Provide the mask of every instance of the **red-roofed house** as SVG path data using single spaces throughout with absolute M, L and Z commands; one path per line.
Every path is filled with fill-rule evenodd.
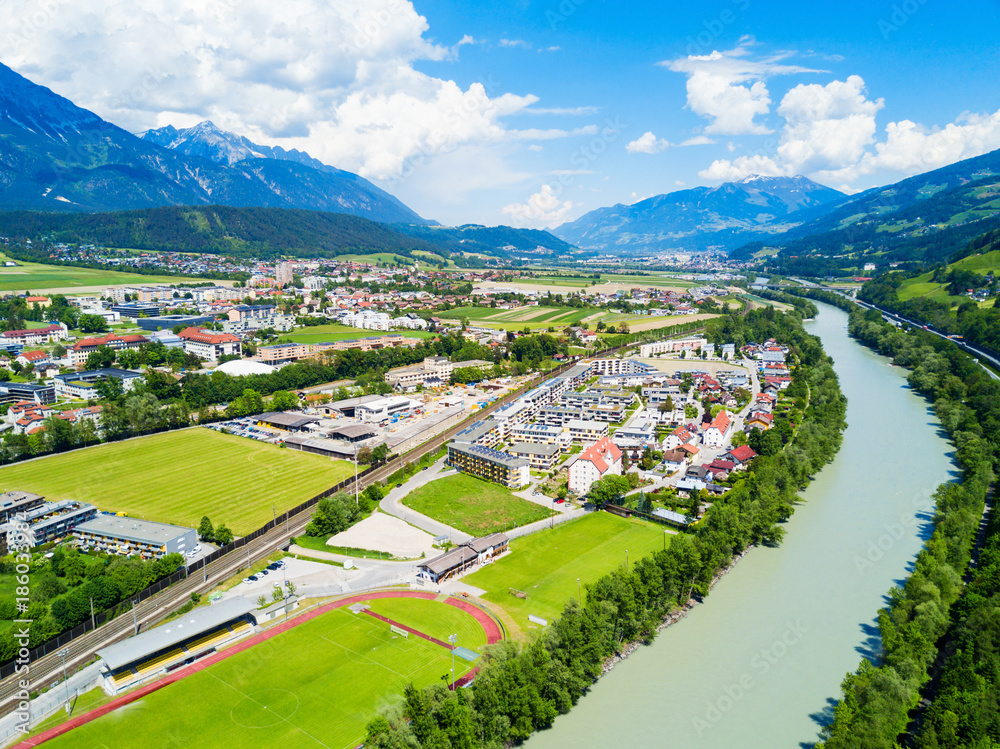
M 704 431 L 703 440 L 705 445 L 711 447 L 722 447 L 726 445 L 730 438 L 732 433 L 732 422 L 727 412 L 722 409 L 718 414 Z
M 30 351 L 24 351 L 14 359 L 24 367 L 30 364 L 37 370 L 49 362 L 49 356 L 47 352 L 42 350 L 34 350 Z
M 77 342 L 68 352 L 71 362 L 75 365 L 85 364 L 89 354 L 103 346 L 115 350 L 138 349 L 144 344 L 149 342 L 149 339 L 141 335 L 133 335 L 119 336 L 113 332 L 101 337 L 84 338 Z
M 240 337 L 231 334 L 209 331 L 202 328 L 190 327 L 181 331 L 177 336 L 182 340 L 184 351 L 195 355 L 204 360 L 211 362 L 216 362 L 223 356 L 233 355 L 242 356 Z
M 696 431 L 693 427 L 679 426 L 664 439 L 664 449 L 671 450 L 677 449 L 686 444 L 697 444 L 697 435 Z
M 4 343 L 19 343 L 24 346 L 41 344 L 61 340 L 68 338 L 68 331 L 65 325 L 60 323 L 34 329 L 16 330 L 6 331 L 0 334 Z
M 608 475 L 622 475 L 622 451 L 607 437 L 603 437 L 574 458 L 569 464 L 568 473 L 568 488 L 581 497 L 587 493 L 594 482 Z
M 726 455 L 730 460 L 740 466 L 744 466 L 752 460 L 757 457 L 757 453 L 747 445 L 744 445 L 731 449 Z

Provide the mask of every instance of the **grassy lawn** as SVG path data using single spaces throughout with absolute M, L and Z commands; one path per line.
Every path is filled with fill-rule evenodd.
M 190 282 L 203 279 L 162 276 L 145 275 L 85 268 L 46 265 L 35 263 L 16 261 L 20 264 L 15 267 L 4 267 L 0 264 L 0 291 L 21 291 L 28 290 L 37 291 L 47 289 L 132 284 L 141 285 Z M 7 260 L 6 256 L 0 254 L 0 262 Z
M 369 608 L 373 611 L 445 642 L 451 634 L 458 634 L 458 645 L 481 653 L 486 644 L 486 635 L 481 625 L 467 613 L 453 606 L 443 605 L 438 602 L 424 599 L 406 598 L 384 598 L 371 601 Z
M 541 506 L 516 496 L 505 488 L 462 473 L 436 480 L 416 490 L 403 499 L 403 504 L 425 515 L 462 531 L 478 537 L 516 527 L 549 517 L 553 512 Z
M 452 660 L 448 650 L 418 637 L 391 636 L 388 625 L 369 616 L 339 608 L 145 697 L 143 701 L 75 729 L 47 745 L 54 748 L 159 746 L 169 737 L 171 745 L 227 749 L 231 747 L 327 747 L 341 749 L 357 746 L 363 738 L 366 724 L 380 706 L 402 700 L 402 689 L 411 682 L 420 687 L 436 682 L 450 672 Z M 394 609 L 390 617 L 418 629 L 438 616 L 445 623 L 453 607 L 428 601 L 428 611 L 419 611 L 414 624 L 406 620 L 404 610 Z M 455 668 L 462 674 L 472 665 L 458 659 Z M 471 621 L 470 615 L 454 610 Z
M 247 534 L 272 518 L 272 503 L 279 513 L 308 499 L 354 473 L 352 464 L 328 459 L 202 428 L 169 432 L 94 447 L 0 468 L 0 486 L 5 490 L 19 489 L 39 493 L 51 500 L 72 499 L 93 503 L 100 509 L 128 512 L 130 516 L 196 528 L 202 516 L 208 515 L 216 526 L 223 522 L 237 535 Z
M 625 562 L 626 549 L 631 563 L 652 552 L 663 548 L 665 536 L 661 527 L 638 520 L 630 520 L 601 512 L 587 515 L 578 520 L 511 541 L 509 555 L 464 578 L 464 582 L 487 591 L 483 597 L 507 610 L 520 626 L 529 627 L 528 615 L 533 614 L 551 621 L 560 615 L 566 602 L 577 595 L 577 578 L 584 587 Z M 519 598 L 509 592 L 511 588 L 527 593 L 527 599 Z
M 108 702 L 112 699 L 101 688 L 97 687 L 78 696 L 71 704 L 71 713 L 67 714 L 63 708 L 44 720 L 31 730 L 29 736 L 33 736 L 63 723 L 71 718 L 77 717 Z M 56 687 L 57 690 L 63 687 Z
M 282 337 L 286 337 L 296 343 L 323 343 L 382 335 L 382 331 L 360 329 L 334 324 L 302 328 Z M 406 337 L 417 338 L 431 338 L 435 335 L 424 331 L 400 330 L 393 330 L 389 333 L 399 333 Z

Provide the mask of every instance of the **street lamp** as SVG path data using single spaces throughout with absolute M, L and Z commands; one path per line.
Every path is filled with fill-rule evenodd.
M 667 531 L 668 530 L 664 529 L 663 534 L 663 549 L 665 552 L 665 546 Z
M 66 703 L 65 708 L 68 715 L 70 712 L 70 701 L 68 681 L 65 660 L 69 653 L 69 648 L 65 648 L 56 653 L 61 657 L 64 680 L 66 687 Z
M 455 688 L 455 654 L 454 652 L 457 641 L 457 634 L 452 634 L 447 638 L 449 642 L 452 646 L 452 692 Z

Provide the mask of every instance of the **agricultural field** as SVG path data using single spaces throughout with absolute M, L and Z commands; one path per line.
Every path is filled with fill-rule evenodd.
M 664 534 L 663 528 L 640 520 L 623 518 L 601 512 L 589 514 L 580 519 L 510 541 L 510 554 L 476 572 L 463 578 L 463 582 L 486 591 L 483 598 L 504 608 L 523 629 L 529 627 L 528 615 L 533 614 L 551 621 L 560 615 L 566 602 L 578 595 L 577 578 L 584 590 L 590 584 L 625 562 L 626 550 L 632 563 L 669 543 L 669 534 Z M 527 598 L 521 598 L 511 593 L 511 589 L 525 593 Z
M 15 267 L 5 267 L 0 264 L 0 291 L 56 291 L 71 294 L 74 288 L 85 290 L 89 288 L 103 288 L 108 286 L 133 284 L 140 285 L 189 282 L 203 280 L 183 277 L 145 275 L 85 268 L 47 265 L 35 263 L 16 261 L 20 264 Z M 0 254 L 0 263 L 9 259 L 5 256 Z
M 595 308 L 586 308 L 538 306 L 525 306 L 507 310 L 484 307 L 462 307 L 439 312 L 438 316 L 444 319 L 457 320 L 468 319 L 470 325 L 519 331 L 526 327 L 535 332 L 544 331 L 551 327 L 558 329 L 585 323 L 594 331 L 599 322 L 616 326 L 626 323 L 633 332 L 647 329 L 663 327 L 700 319 L 704 316 L 653 316 L 622 313 Z
M 285 335 L 281 338 L 287 338 L 296 343 L 311 344 L 363 338 L 370 336 L 383 335 L 382 331 L 369 330 L 354 328 L 337 324 L 328 324 L 326 325 L 298 328 L 290 334 Z M 431 338 L 435 335 L 424 331 L 404 330 L 393 330 L 388 332 L 401 334 L 405 337 L 414 338 Z
M 174 745 L 226 749 L 234 746 L 257 747 L 324 747 L 346 749 L 359 745 L 364 738 L 365 726 L 381 706 L 401 701 L 404 687 L 411 682 L 419 688 L 437 682 L 451 671 L 452 659 L 449 650 L 414 635 L 404 638 L 389 633 L 389 625 L 365 614 L 354 614 L 338 608 L 151 694 L 139 701 L 77 728 L 45 745 L 53 748 L 159 746 L 168 738 Z M 418 630 L 444 616 L 435 631 L 447 636 L 460 627 L 450 620 L 452 611 L 478 627 L 470 615 L 442 603 L 423 601 L 425 610 L 384 607 L 386 616 Z M 461 676 L 473 665 L 457 658 L 456 670 Z
M 903 281 L 897 291 L 897 295 L 900 301 L 906 301 L 917 298 L 926 298 L 951 305 L 953 309 L 965 302 L 969 301 L 968 297 L 951 295 L 947 291 L 948 282 L 932 282 L 933 272 L 928 272 Z M 971 255 L 948 265 L 947 272 L 954 270 L 962 270 L 985 275 L 991 272 L 1000 276 L 1000 249 L 991 252 Z M 993 303 L 992 299 L 986 302 L 987 307 Z
M 16 489 L 39 493 L 51 500 L 71 499 L 93 503 L 100 509 L 127 512 L 129 516 L 195 528 L 204 514 L 216 525 L 224 523 L 238 536 L 254 530 L 272 518 L 272 503 L 278 513 L 295 506 L 353 474 L 353 465 L 207 429 L 192 428 L 96 446 L 0 468 L 0 487 L 5 491 Z
M 525 525 L 551 516 L 551 510 L 516 496 L 505 488 L 467 474 L 461 473 L 433 481 L 417 489 L 402 499 L 402 504 L 431 518 L 477 537 Z

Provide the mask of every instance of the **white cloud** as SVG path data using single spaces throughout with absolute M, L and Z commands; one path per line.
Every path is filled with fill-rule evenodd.
M 663 139 L 658 139 L 651 131 L 647 131 L 640 137 L 626 144 L 626 150 L 630 153 L 635 153 L 654 154 L 666 150 L 670 147 L 670 143 Z
M 864 80 L 854 74 L 843 81 L 834 80 L 825 85 L 812 84 L 795 86 L 785 94 L 776 112 L 785 119 L 778 141 L 771 146 L 733 159 L 718 159 L 698 174 L 705 179 L 732 181 L 754 174 L 773 176 L 803 174 L 826 184 L 843 184 L 842 191 L 853 191 L 850 185 L 864 175 L 878 173 L 888 180 L 929 171 L 1000 148 L 1000 111 L 990 114 L 964 114 L 942 128 L 928 128 L 908 120 L 887 123 L 883 139 L 879 140 L 876 116 L 886 106 L 883 99 L 869 99 Z
M 687 74 L 687 105 L 695 113 L 710 120 L 704 132 L 718 134 L 766 134 L 772 131 L 766 126 L 756 121 L 756 116 L 770 113 L 771 100 L 765 81 L 769 76 L 823 72 L 795 65 L 782 64 L 785 54 L 758 60 L 749 59 L 751 40 L 741 40 L 740 46 L 724 52 L 713 51 L 710 55 L 694 55 L 658 63 L 672 71 Z
M 534 152 L 541 152 L 544 150 L 542 146 L 537 144 L 532 144 L 527 147 L 527 150 Z
M 878 170 L 890 171 L 909 175 L 938 168 L 1000 148 L 1000 110 L 991 114 L 964 114 L 941 129 L 928 129 L 909 120 L 889 123 L 886 127 L 886 140 L 876 145 L 874 154 L 866 154 L 860 165 L 860 171 L 866 173 Z
M 584 135 L 596 135 L 598 131 L 597 125 L 590 125 L 568 130 L 555 128 L 549 129 L 523 129 L 506 131 L 510 138 L 520 140 L 547 140 L 572 137 Z
M 884 99 L 867 100 L 865 84 L 861 77 L 852 74 L 846 81 L 833 81 L 825 86 L 814 84 L 795 86 L 784 96 L 777 111 L 786 121 L 778 150 L 779 160 L 795 173 L 811 173 L 835 171 L 858 162 L 873 142 L 876 130 L 875 116 L 884 106 Z
M 703 135 L 699 135 L 688 139 L 680 143 L 679 146 L 687 146 L 708 145 L 715 144 L 716 140 Z
M 513 39 L 501 38 L 499 44 L 502 47 L 517 47 L 530 48 L 531 44 L 525 40 L 517 39 Z
M 502 213 L 507 216 L 518 226 L 535 228 L 554 227 L 564 222 L 575 205 L 571 200 L 561 201 L 559 195 L 558 187 L 546 184 L 541 186 L 539 192 L 531 195 L 526 203 L 518 203 L 506 205 L 502 209 Z
M 213 2 L 198 0 L 81 0 L 75 3 L 59 2 L 47 21 L 30 35 L 4 34 L 0 39 L 0 59 L 19 72 L 133 132 L 168 124 L 183 126 L 205 119 L 266 144 L 303 149 L 325 162 L 381 180 L 405 175 L 413 166 L 466 145 L 491 144 L 527 137 L 564 138 L 579 131 L 542 131 L 537 137 L 509 131 L 503 119 L 536 103 L 538 97 L 504 92 L 491 81 L 463 86 L 415 69 L 418 62 L 454 60 L 460 47 L 477 42 L 468 34 L 450 47 L 427 40 L 428 24 L 408 0 L 309 0 Z M 5 17 L 15 30 L 39 11 L 34 0 L 12 0 L 5 7 Z
M 699 176 L 706 180 L 737 181 L 754 174 L 766 176 L 784 176 L 788 174 L 785 168 L 773 159 L 765 155 L 756 154 L 747 156 L 741 156 L 731 161 L 727 159 L 716 160 L 707 168 L 699 172 Z

